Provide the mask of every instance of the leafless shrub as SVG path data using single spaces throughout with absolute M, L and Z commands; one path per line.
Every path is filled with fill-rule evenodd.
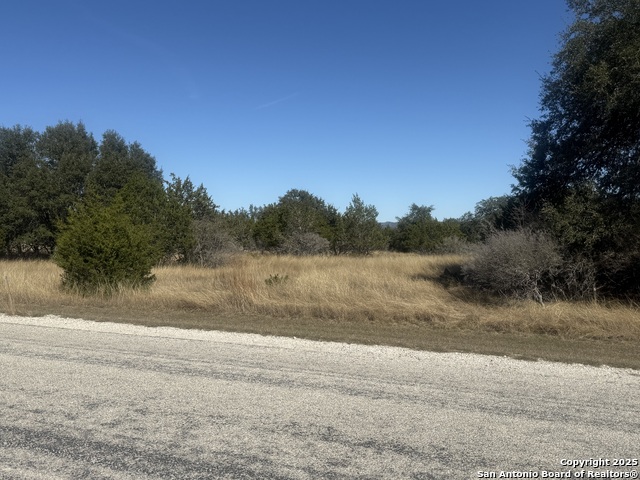
M 557 273 L 554 278 L 551 287 L 555 296 L 562 299 L 571 300 L 597 300 L 597 269 L 593 261 L 585 258 L 573 258 L 564 262 L 561 269 Z
M 549 236 L 524 229 L 519 230 L 499 232 L 489 237 L 485 243 L 473 248 L 471 259 L 463 268 L 465 280 L 472 285 L 496 293 L 517 298 L 530 298 L 542 303 L 543 297 L 550 295 L 553 280 L 563 264 L 558 245 Z
M 464 239 L 458 236 L 450 236 L 443 239 L 442 243 L 436 248 L 434 253 L 439 254 L 462 254 L 467 252 L 469 248 L 469 243 Z
M 190 256 L 190 260 L 194 263 L 199 265 L 213 268 L 222 266 L 228 263 L 232 257 L 241 251 L 241 248 L 234 242 L 229 233 L 219 227 L 215 222 L 207 220 L 194 221 L 195 244 Z
M 328 240 L 316 233 L 306 232 L 308 233 L 296 233 L 288 237 L 283 244 L 280 251 L 283 253 L 295 255 L 319 255 L 328 253 L 330 248 L 330 243 Z

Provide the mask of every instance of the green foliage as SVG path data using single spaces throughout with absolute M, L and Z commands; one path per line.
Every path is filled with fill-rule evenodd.
M 36 146 L 38 158 L 39 169 L 45 177 L 47 201 L 44 207 L 47 213 L 40 218 L 41 228 L 47 229 L 50 233 L 49 250 L 57 234 L 57 224 L 65 219 L 70 206 L 80 202 L 84 194 L 87 177 L 94 165 L 97 155 L 97 145 L 92 135 L 88 133 L 82 123 L 61 122 L 53 127 L 47 127 L 39 137 Z
M 398 224 L 393 232 L 390 247 L 393 250 L 404 252 L 429 253 L 437 252 L 442 246 L 445 239 L 455 236 L 462 237 L 459 221 L 452 219 L 447 219 L 440 222 L 432 216 L 433 206 L 420 206 L 412 204 L 407 215 L 398 219 Z
M 36 146 L 40 160 L 52 173 L 52 179 L 59 198 L 58 203 L 64 206 L 77 201 L 83 194 L 87 177 L 97 159 L 98 147 L 92 135 L 86 131 L 85 127 L 81 122 L 76 125 L 70 122 L 61 122 L 53 127 L 47 127 L 38 140 Z
M 7 177 L 11 177 L 13 167 L 20 162 L 24 160 L 34 160 L 36 156 L 36 150 L 35 146 L 38 138 L 38 133 L 28 127 L 24 127 L 17 125 L 11 128 L 0 127 L 0 173 Z
M 568 4 L 575 14 L 575 20 L 563 34 L 561 47 L 554 57 L 552 72 L 543 79 L 541 98 L 542 117 L 532 122 L 528 157 L 513 173 L 518 181 L 515 192 L 539 217 L 537 221 L 555 235 L 575 263 L 592 262 L 604 291 L 616 295 L 640 295 L 640 55 L 640 11 L 637 0 L 570 0 Z
M 104 135 L 99 147 L 99 154 L 87 180 L 88 187 L 92 193 L 109 201 L 114 198 L 117 193 L 133 175 L 141 174 L 150 179 L 162 182 L 162 172 L 157 168 L 155 158 L 141 148 L 140 143 L 127 144 L 121 135 L 110 129 Z
M 507 195 L 497 197 L 492 197 L 482 200 L 476 204 L 474 212 L 468 212 L 459 219 L 461 231 L 469 241 L 475 243 L 484 241 L 490 236 L 498 231 L 515 229 L 522 226 L 522 217 L 519 213 L 519 206 L 517 198 Z
M 275 250 L 281 246 L 285 240 L 285 234 L 282 232 L 287 228 L 282 213 L 282 209 L 276 204 L 270 204 L 262 208 L 258 214 L 253 230 L 253 236 L 256 244 L 260 249 L 267 250 Z
M 386 248 L 386 240 L 381 227 L 377 220 L 378 212 L 374 205 L 366 205 L 358 195 L 354 194 L 351 202 L 342 216 L 340 224 L 338 245 L 337 249 L 339 253 L 353 253 L 363 255 L 367 255 L 376 250 Z
M 8 253 L 21 254 L 44 254 L 49 253 L 53 250 L 55 228 L 54 223 L 56 219 L 54 206 L 55 196 L 50 172 L 40 164 L 35 157 L 24 157 L 12 167 L 10 176 L 6 178 L 7 210 L 0 213 L 6 234 L 5 239 L 5 247 Z
M 640 199 L 640 164 L 638 160 L 640 141 L 640 11 L 637 0 L 573 0 L 568 3 L 577 17 L 564 33 L 562 47 L 555 56 L 551 73 L 543 79 L 541 100 L 542 118 L 531 123 L 532 133 L 529 157 L 515 173 L 520 190 L 537 202 L 562 200 L 571 190 L 588 182 L 593 184 L 600 195 L 615 197 L 622 205 Z
M 166 258 L 187 259 L 195 245 L 193 221 L 214 218 L 217 214 L 215 205 L 202 185 L 196 188 L 188 177 L 184 182 L 173 174 L 165 189 L 161 171 L 156 166 L 155 159 L 136 142 L 129 144 L 115 131 L 106 131 L 99 145 L 81 123 L 61 122 L 41 133 L 19 126 L 0 129 L 0 254 L 23 256 L 28 255 L 52 255 L 58 233 L 58 226 L 65 223 L 68 212 L 73 210 L 88 198 L 106 207 L 119 197 L 123 210 L 135 225 L 145 225 L 151 233 L 153 246 Z
M 63 285 L 67 288 L 76 289 L 84 293 L 92 293 L 101 292 L 110 293 L 121 288 L 148 286 L 155 280 L 150 270 L 160 257 L 160 253 L 154 244 L 153 233 L 148 225 L 136 224 L 126 212 L 122 197 L 117 197 L 112 203 L 106 206 L 101 202 L 95 200 L 87 201 L 70 214 L 59 235 L 53 260 L 63 269 Z
M 194 233 L 189 206 L 178 204 L 175 197 L 169 195 L 163 188 L 162 183 L 141 173 L 133 175 L 117 194 L 117 198 L 121 198 L 124 210 L 135 224 L 148 226 L 151 232 L 153 245 L 161 253 L 163 258 L 168 258 L 176 255 L 183 260 L 194 246 Z
M 427 252 L 435 247 L 434 234 L 437 222 L 432 215 L 434 208 L 433 206 L 419 206 L 416 204 L 412 204 L 408 214 L 403 217 L 397 219 L 398 221 L 390 246 L 392 250 L 404 252 L 418 252 L 423 253 Z
M 253 230 L 254 239 L 258 247 L 267 250 L 282 250 L 287 240 L 295 236 L 299 238 L 305 234 L 316 234 L 331 242 L 334 238 L 339 215 L 334 207 L 325 203 L 322 199 L 306 191 L 293 189 L 289 191 L 279 199 L 278 203 L 267 205 L 256 213 L 256 220 Z
M 105 205 L 110 203 L 129 180 L 139 174 L 158 181 L 162 173 L 156 169 L 155 160 L 136 143 L 127 145 L 119 135 L 112 131 L 105 133 L 100 148 L 82 123 L 61 122 L 52 127 L 47 127 L 41 135 L 31 129 L 18 126 L 11 128 L 0 128 L 0 208 L 0 240 L 5 254 L 18 256 L 52 253 L 58 233 L 58 225 L 65 220 L 68 210 L 83 201 L 88 189 L 100 198 Z
M 211 219 L 215 216 L 217 207 L 207 192 L 206 188 L 202 184 L 196 188 L 188 176 L 184 181 L 171 172 L 170 176 L 171 180 L 166 183 L 166 191 L 169 198 L 174 204 L 187 208 L 191 217 L 195 220 Z
M 1 237 L 3 250 L 8 254 L 15 253 L 19 254 L 30 249 L 35 239 L 41 237 L 43 232 L 36 235 L 39 225 L 39 219 L 43 212 L 46 201 L 46 193 L 47 183 L 38 168 L 37 162 L 36 145 L 38 134 L 28 127 L 24 128 L 18 125 L 12 128 L 0 128 L 0 207 L 0 229 L 2 233 Z
M 573 191 L 559 204 L 546 203 L 541 210 L 541 216 L 547 228 L 570 253 L 579 254 L 583 253 L 592 254 L 603 250 L 610 234 L 602 207 L 602 203 L 594 189 L 584 188 Z
M 316 233 L 325 238 L 330 239 L 332 235 L 331 228 L 338 214 L 336 209 L 332 206 L 326 204 L 324 200 L 304 190 L 291 189 L 279 199 L 278 206 L 280 210 L 281 220 L 283 229 L 282 233 L 288 236 L 294 233 Z
M 235 244 L 245 250 L 254 250 L 256 247 L 253 230 L 254 228 L 257 210 L 252 206 L 247 210 L 243 208 L 230 212 L 222 212 L 216 216 L 223 230 L 227 232 Z

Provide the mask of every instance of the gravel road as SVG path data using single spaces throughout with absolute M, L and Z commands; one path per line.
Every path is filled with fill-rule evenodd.
M 593 466 L 596 459 L 632 459 L 640 457 L 640 371 L 525 361 L 469 354 L 422 352 L 390 347 L 365 346 L 243 334 L 142 327 L 53 317 L 26 318 L 0 314 L 0 479 L 99 479 L 312 478 L 465 479 L 516 471 L 546 479 L 544 472 L 578 472 L 566 466 L 566 460 L 594 460 L 581 470 L 633 474 L 639 467 Z

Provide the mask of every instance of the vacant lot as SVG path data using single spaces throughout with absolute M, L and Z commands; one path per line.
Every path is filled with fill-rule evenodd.
M 244 254 L 236 257 L 223 267 L 210 269 L 187 266 L 169 266 L 156 269 L 157 282 L 148 290 L 120 292 L 110 297 L 86 297 L 60 290 L 60 270 L 53 263 L 44 261 L 0 261 L 3 284 L 0 309 L 9 313 L 28 314 L 50 313 L 100 320 L 124 321 L 149 325 L 170 325 L 188 328 L 219 329 L 363 343 L 377 343 L 435 350 L 453 350 L 612 365 L 640 368 L 640 310 L 637 305 L 557 302 L 546 305 L 488 297 L 440 278 L 445 268 L 463 262 L 460 256 L 423 256 L 404 254 L 383 254 L 366 257 L 299 257 Z

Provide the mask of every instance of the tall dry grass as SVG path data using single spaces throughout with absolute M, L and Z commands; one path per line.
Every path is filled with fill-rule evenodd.
M 63 292 L 60 287 L 60 269 L 50 261 L 0 261 L 0 276 L 6 284 L 0 298 L 0 310 L 8 312 L 13 310 L 26 311 L 35 306 L 46 307 L 64 306 L 117 308 L 124 312 L 133 310 L 150 314 L 184 310 L 236 315 L 266 315 L 274 317 L 298 317 L 370 322 L 373 328 L 377 324 L 427 323 L 445 329 L 475 329 L 508 332 L 541 333 L 573 338 L 640 340 L 640 309 L 633 305 L 558 302 L 542 306 L 533 302 L 513 301 L 485 297 L 461 286 L 446 287 L 437 280 L 446 266 L 463 262 L 463 257 L 453 255 L 427 256 L 404 254 L 383 254 L 366 257 L 300 257 L 245 254 L 237 256 L 230 264 L 214 269 L 189 266 L 167 266 L 156 269 L 157 282 L 148 290 L 118 292 L 110 297 L 99 296 L 85 297 L 78 294 Z

